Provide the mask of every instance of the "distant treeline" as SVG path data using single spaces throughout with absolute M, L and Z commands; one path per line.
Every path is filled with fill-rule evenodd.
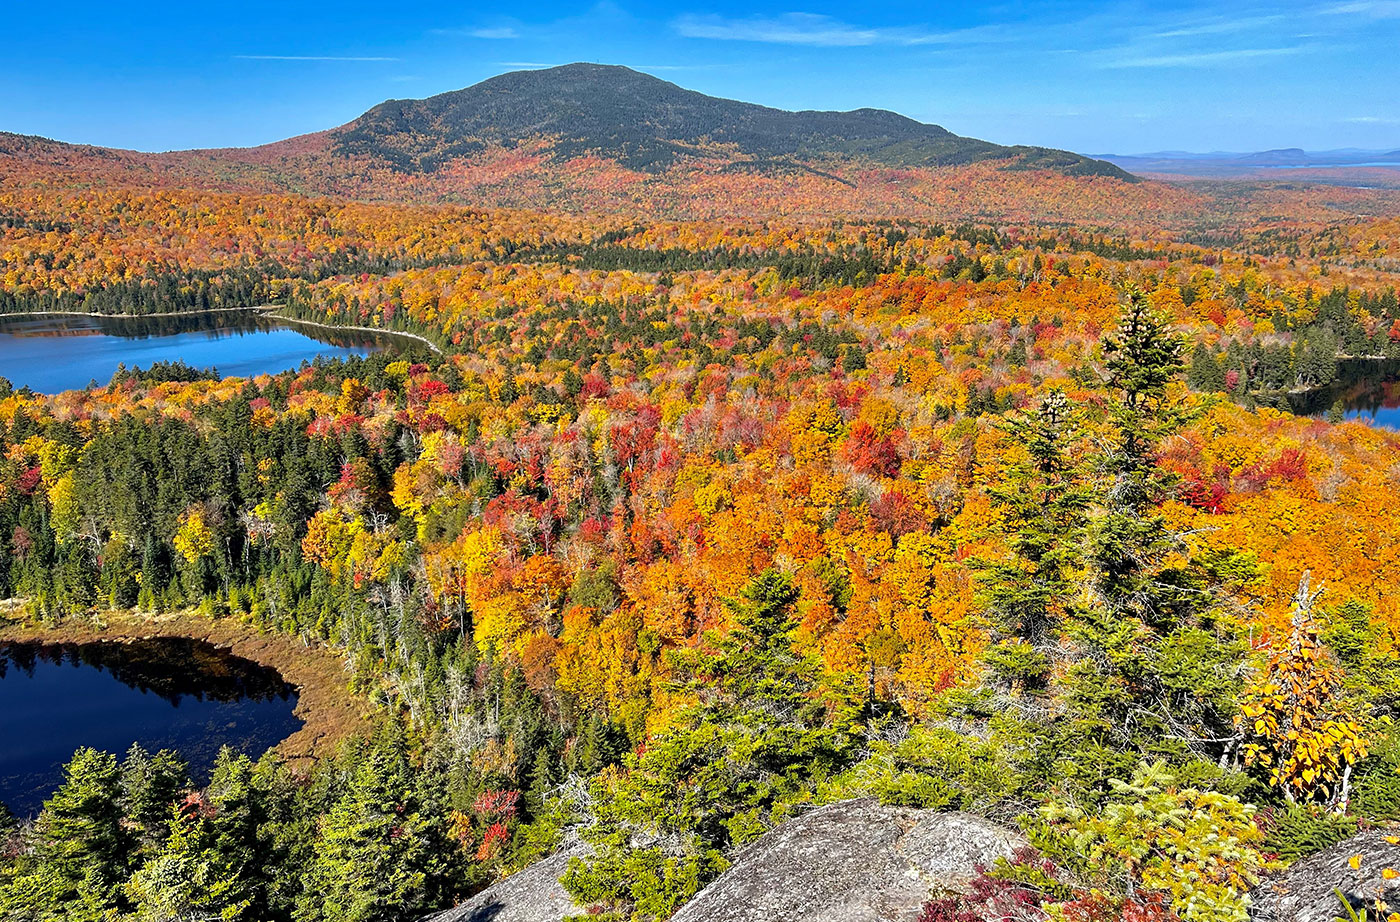
M 347 274 L 380 274 L 466 260 L 452 255 L 437 259 L 417 259 L 344 251 L 297 267 L 269 260 L 217 269 L 182 269 L 130 279 L 112 280 L 86 291 L 24 291 L 0 290 L 0 314 L 57 311 L 102 314 L 147 315 L 244 307 L 269 303 L 280 296 L 287 285 L 300 281 L 310 283 Z

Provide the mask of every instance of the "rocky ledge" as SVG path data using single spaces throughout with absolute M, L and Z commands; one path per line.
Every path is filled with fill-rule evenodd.
M 1400 879 L 1386 880 L 1384 872 L 1387 868 L 1400 870 L 1400 846 L 1391 841 L 1400 830 L 1371 830 L 1350 838 L 1297 862 L 1280 875 L 1261 884 L 1254 893 L 1254 919 L 1258 922 L 1332 922 L 1347 915 L 1337 892 L 1341 893 L 1361 916 L 1378 898 L 1389 904 L 1389 912 L 1400 911 Z M 1372 912 L 1368 918 L 1377 920 Z
M 872 800 L 854 800 L 817 808 L 772 830 L 740 853 L 727 871 L 679 911 L 672 922 L 913 922 L 931 895 L 964 887 L 973 875 L 975 866 L 1009 855 L 1023 842 L 1019 834 L 975 815 L 883 806 Z M 570 915 L 586 915 L 586 909 L 574 906 L 558 881 L 571 857 L 583 853 L 577 849 L 552 856 L 490 887 L 461 906 L 433 917 L 429 922 L 559 922 Z

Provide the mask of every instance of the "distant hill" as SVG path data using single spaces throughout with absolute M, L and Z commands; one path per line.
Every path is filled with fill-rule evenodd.
M 1296 175 L 1314 178 L 1313 171 L 1324 174 L 1329 171 L 1341 175 L 1352 175 L 1353 171 L 1400 168 L 1400 150 L 1365 150 L 1352 148 L 1311 152 L 1300 148 L 1284 148 L 1253 152 L 1223 152 L 1195 153 L 1180 151 L 1167 151 L 1128 155 L 1104 154 L 1099 157 L 1135 174 L 1144 175 L 1174 175 L 1219 178 L 1263 178 L 1271 175 L 1278 177 L 1294 171 L 1304 171 Z
M 788 165 L 833 159 L 862 161 L 887 167 L 940 167 L 999 160 L 1017 168 L 1047 168 L 1070 175 L 1099 175 L 1131 180 L 1130 174 L 1111 164 L 1066 151 L 1027 146 L 1009 147 L 967 137 L 884 110 L 790 111 L 708 96 L 622 66 L 574 64 L 547 69 L 506 73 L 467 88 L 419 100 L 390 100 L 330 134 L 332 149 L 337 154 L 383 161 L 404 172 L 431 172 L 494 145 L 513 146 L 542 140 L 557 159 L 589 154 L 612 159 L 630 169 L 654 172 L 665 170 L 684 158 L 745 159 L 757 164 Z

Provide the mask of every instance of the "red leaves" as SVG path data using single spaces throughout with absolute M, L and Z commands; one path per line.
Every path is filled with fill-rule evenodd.
M 1268 469 L 1270 478 L 1276 478 L 1286 481 L 1306 481 L 1309 473 L 1306 451 L 1302 448 L 1285 448 L 1278 459 L 1270 465 Z
M 499 820 L 508 820 L 515 817 L 518 810 L 519 792 L 511 790 L 488 790 L 479 795 L 473 805 L 474 811 L 483 817 Z
M 489 827 L 475 856 L 477 861 L 487 861 L 496 856 L 505 846 L 509 842 L 510 834 L 504 823 L 496 822 Z
M 42 479 L 42 471 L 40 466 L 36 465 L 26 470 L 17 478 L 16 485 L 19 491 L 24 495 L 31 495 Z
M 881 436 L 875 428 L 863 420 L 858 420 L 851 428 L 843 450 L 846 460 L 858 471 L 871 476 L 894 477 L 899 473 L 900 460 L 895 443 L 890 436 Z
M 929 524 L 927 517 L 909 498 L 899 491 L 891 490 L 870 503 L 871 520 L 876 529 L 888 532 L 895 540 L 906 534 L 926 529 Z

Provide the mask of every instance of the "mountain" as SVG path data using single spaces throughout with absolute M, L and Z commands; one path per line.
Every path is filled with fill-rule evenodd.
M 0 133 L 0 184 L 53 183 L 331 196 L 378 202 L 451 203 L 482 207 L 681 218 L 792 216 L 921 217 L 933 220 L 1057 221 L 1103 223 L 1131 214 L 1185 213 L 1195 207 L 1195 194 L 1142 182 L 1113 164 L 1063 150 L 993 144 L 879 109 L 793 112 L 705 95 L 624 67 L 576 64 L 503 74 L 470 87 L 424 99 L 386 101 L 345 125 L 256 147 L 144 153 L 95 147 Z
M 884 110 L 824 111 L 788 111 L 705 95 L 624 67 L 578 63 L 547 69 L 506 73 L 464 89 L 423 99 L 386 101 L 330 134 L 332 149 L 338 155 L 382 161 L 405 173 L 432 172 L 455 160 L 472 157 L 493 146 L 513 147 L 543 139 L 556 159 L 595 154 L 639 171 L 659 172 L 686 158 L 747 160 L 754 164 L 790 165 L 833 160 L 862 162 L 889 167 L 940 167 L 998 160 L 1022 169 L 1046 168 L 1072 175 L 1098 175 L 1132 179 L 1119 167 L 1066 151 L 1027 146 L 1010 147 L 970 138 Z

